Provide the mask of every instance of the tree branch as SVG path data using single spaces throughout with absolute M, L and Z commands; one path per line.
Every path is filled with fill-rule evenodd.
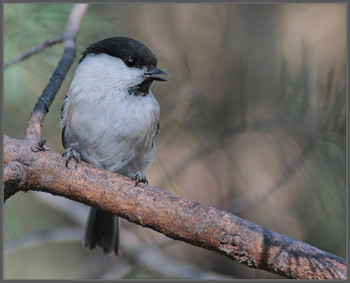
M 4 64 L 4 69 L 5 69 L 14 64 L 24 60 L 41 51 L 48 47 L 52 46 L 63 41 L 64 39 L 65 38 L 61 35 L 62 36 L 57 36 L 46 40 L 38 46 L 34 47 L 15 58 L 9 61 L 8 63 Z
M 145 247 L 134 233 L 123 229 L 123 233 L 128 234 L 123 236 L 123 250 L 122 254 L 125 259 L 130 258 L 132 262 L 136 262 L 148 269 L 168 277 L 175 278 L 213 279 L 232 279 L 232 277 L 225 276 L 217 273 L 206 271 L 169 257 L 157 249 L 151 246 Z M 34 232 L 8 242 L 4 243 L 4 254 L 7 254 L 15 252 L 21 249 L 34 247 L 49 243 L 53 243 L 76 242 L 80 241 L 84 230 L 80 227 L 73 226 L 69 227 L 62 227 Z M 107 271 L 103 279 L 116 279 L 115 273 L 120 270 L 120 261 L 111 270 Z
M 231 214 L 172 194 L 150 186 L 140 185 L 135 187 L 133 182 L 125 177 L 85 163 L 70 163 L 69 169 L 65 167 L 65 160 L 59 154 L 49 150 L 34 151 L 32 140 L 18 140 L 5 136 L 4 143 L 5 187 L 5 200 L 19 190 L 26 191 L 31 190 L 47 192 L 80 202 L 112 213 L 135 223 L 162 233 L 172 239 L 179 240 L 223 254 L 234 260 L 253 268 L 263 269 L 289 278 L 312 279 L 346 279 L 346 260 L 304 243 L 271 231 Z M 11 176 L 15 176 L 21 180 L 15 187 L 11 181 Z M 11 165 L 11 170 L 6 169 Z
M 75 56 L 75 39 L 79 30 L 82 18 L 87 9 L 88 4 L 76 4 L 72 9 L 63 39 L 64 50 L 63 55 L 54 73 L 35 106 L 29 121 L 25 140 L 18 140 L 5 136 L 4 141 L 4 201 L 19 191 L 33 190 L 46 192 L 80 202 L 117 215 L 135 223 L 162 233 L 172 239 L 179 240 L 223 254 L 234 260 L 253 268 L 263 269 L 289 278 L 312 279 L 346 279 L 346 260 L 301 242 L 271 231 L 231 214 L 172 194 L 153 187 L 140 184 L 136 187 L 128 178 L 122 176 L 85 163 L 77 164 L 71 162 L 69 168 L 65 168 L 65 160 L 58 154 L 44 146 L 44 141 L 40 141 L 42 125 L 46 114 Z
M 79 241 L 83 232 L 81 227 L 74 226 L 70 227 L 62 227 L 34 232 L 13 240 L 4 244 L 4 254 L 12 253 L 18 250 L 31 247 L 40 246 L 46 243 L 53 243 L 51 242 L 57 243 L 64 242 Z
M 167 278 L 178 278 L 209 279 L 233 279 L 234 277 L 213 272 L 193 266 L 189 263 L 182 262 L 165 253 L 160 246 L 154 243 L 150 244 L 145 241 L 136 230 L 126 227 L 125 222 L 121 222 L 120 224 L 122 228 L 120 231 L 123 245 L 120 248 L 120 253 L 124 260 L 125 260 L 131 264 L 135 264 L 146 267 L 146 268 L 163 275 Z M 82 226 L 85 224 L 87 216 L 89 212 L 89 208 L 84 205 L 73 205 L 70 200 L 63 198 L 58 199 L 48 194 L 38 193 L 35 195 L 39 202 L 66 216 L 73 221 Z M 122 278 L 115 273 L 120 273 L 122 264 L 120 260 L 112 265 L 114 266 L 101 277 L 103 279 Z M 7 243 L 5 243 L 5 252 L 6 254 Z M 170 245 L 175 242 L 169 242 Z M 81 242 L 81 234 L 79 239 Z
M 42 125 L 46 114 L 67 73 L 68 73 L 70 66 L 74 60 L 76 48 L 75 41 L 83 17 L 88 7 L 88 4 L 76 4 L 71 11 L 66 29 L 63 35 L 63 40 L 64 50 L 63 55 L 47 86 L 38 100 L 31 115 L 28 125 L 26 136 L 27 139 L 39 139 L 41 136 Z

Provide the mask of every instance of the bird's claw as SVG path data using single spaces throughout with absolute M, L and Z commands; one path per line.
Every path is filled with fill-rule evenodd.
M 68 167 L 68 164 L 71 158 L 72 158 L 78 163 L 82 162 L 81 161 L 81 157 L 79 153 L 75 150 L 70 147 L 62 154 L 62 157 L 66 156 L 66 167 Z
M 136 181 L 135 184 L 136 187 L 138 183 L 143 183 L 148 185 L 148 181 L 146 175 L 144 173 L 140 172 L 139 172 L 135 174 L 136 175 L 131 178 L 134 181 Z

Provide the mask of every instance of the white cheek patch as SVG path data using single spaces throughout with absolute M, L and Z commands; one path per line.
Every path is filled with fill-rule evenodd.
M 144 79 L 144 75 L 146 68 L 128 68 L 121 59 L 105 54 L 90 54 L 84 58 L 77 68 L 74 80 L 79 82 L 79 84 L 83 84 L 87 87 L 93 87 L 106 92 L 111 89 L 127 89 L 142 82 Z

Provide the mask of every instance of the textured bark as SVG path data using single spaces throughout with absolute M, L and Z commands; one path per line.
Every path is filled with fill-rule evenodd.
M 64 51 L 62 57 L 57 66 L 50 80 L 36 104 L 30 118 L 27 129 L 26 138 L 32 138 L 39 139 L 41 136 L 42 125 L 45 117 L 63 81 L 75 57 L 76 46 L 75 41 L 83 16 L 88 8 L 88 4 L 76 4 L 73 8 L 70 14 L 66 30 L 62 37 L 64 47 Z
M 172 194 L 153 187 L 140 184 L 136 188 L 130 179 L 85 163 L 78 164 L 71 160 L 68 168 L 65 167 L 65 159 L 58 154 L 46 148 L 33 139 L 17 140 L 5 136 L 4 145 L 5 199 L 19 191 L 33 190 L 46 192 L 68 198 L 112 213 L 140 225 L 156 230 L 173 239 L 184 241 L 193 245 L 216 251 L 250 267 L 266 270 L 289 278 L 312 279 L 346 279 L 346 261 L 341 258 L 307 244 L 268 230 L 262 227 L 231 214 Z

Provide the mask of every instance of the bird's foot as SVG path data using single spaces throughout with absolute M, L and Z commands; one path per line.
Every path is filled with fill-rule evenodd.
M 72 160 L 72 158 L 78 163 L 82 162 L 81 161 L 81 157 L 79 153 L 75 150 L 70 147 L 62 154 L 62 157 L 66 156 L 66 167 L 68 167 L 68 164 L 71 158 Z
M 137 184 L 142 182 L 143 183 L 148 185 L 148 181 L 146 176 L 145 174 L 141 172 L 137 172 L 131 179 L 131 180 L 136 181 L 135 184 L 136 187 L 137 185 Z

